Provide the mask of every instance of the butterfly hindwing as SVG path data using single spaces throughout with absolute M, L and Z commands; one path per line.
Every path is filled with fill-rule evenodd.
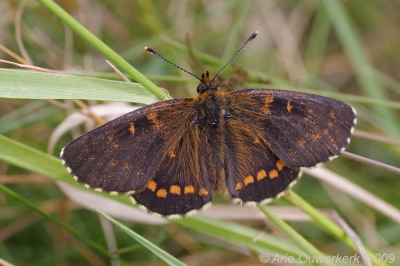
M 258 130 L 268 146 L 276 156 L 292 167 L 311 167 L 331 159 L 340 154 L 349 143 L 352 132 L 356 122 L 356 114 L 353 108 L 342 102 L 321 96 L 291 91 L 279 90 L 247 89 L 229 93 L 237 104 L 233 111 L 245 125 L 254 125 L 254 130 Z
M 169 151 L 160 162 L 158 167 L 155 172 L 153 177 L 143 190 L 136 193 L 130 196 L 132 201 L 143 206 L 151 212 L 170 217 L 184 215 L 194 211 L 199 210 L 211 202 L 212 196 L 212 189 L 207 168 L 201 165 L 202 161 L 200 157 L 200 142 L 193 140 L 198 139 L 196 134 L 200 133 L 191 125 L 187 126 L 184 134 L 173 137 L 178 143 L 172 147 L 165 147 Z
M 296 181 L 300 174 L 298 168 L 289 168 L 284 162 L 274 155 L 260 135 L 258 131 L 239 120 L 238 117 L 234 116 L 225 123 L 226 133 L 226 155 L 225 159 L 226 169 L 226 183 L 227 189 L 231 197 L 237 202 L 241 202 L 246 204 L 267 203 L 280 196 L 282 192 L 291 187 Z
M 131 195 L 132 200 L 154 213 L 157 213 L 163 216 L 183 215 L 193 211 L 201 209 L 206 205 L 211 202 L 212 196 L 212 187 L 210 181 L 210 173 L 212 169 L 208 168 L 208 158 L 203 154 L 210 149 L 209 144 L 202 141 L 204 139 L 203 132 L 200 128 L 193 123 L 193 119 L 196 115 L 196 110 L 192 108 L 187 108 L 184 113 L 176 113 L 181 119 L 174 124 L 168 129 L 174 132 L 169 141 L 164 148 L 164 155 L 156 169 L 153 177 L 144 190 L 140 191 Z M 182 119 L 185 114 L 188 119 Z

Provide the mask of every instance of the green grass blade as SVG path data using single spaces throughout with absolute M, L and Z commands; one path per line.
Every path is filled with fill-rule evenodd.
M 174 222 L 183 226 L 189 228 L 237 243 L 257 252 L 270 252 L 284 255 L 287 253 L 297 258 L 302 252 L 297 247 L 271 236 L 259 236 L 259 231 L 253 229 L 200 215 L 195 215 L 197 216 L 174 221 Z M 72 179 L 61 163 L 59 159 L 34 149 L 1 135 L 0 136 L 0 160 L 46 176 L 58 181 L 62 181 L 80 188 L 84 189 L 82 185 Z M 352 241 L 341 229 L 294 193 L 291 190 L 286 197 L 290 201 L 312 217 L 321 228 L 342 241 L 354 249 L 355 247 Z M 128 200 L 124 197 L 113 197 L 103 193 L 104 196 L 129 205 Z M 253 240 L 257 238 L 257 242 Z
M 295 243 L 305 252 L 310 256 L 313 257 L 324 258 L 325 256 L 315 247 L 302 236 L 276 215 L 266 207 L 264 206 L 259 206 L 259 208 L 275 226 L 276 226 L 287 236 Z M 324 263 L 320 262 L 322 263 L 312 263 L 315 265 L 334 265 L 329 263 Z
M 52 0 L 36 0 L 48 9 L 52 13 L 62 20 L 65 23 L 73 30 L 105 56 L 123 71 L 124 71 L 134 79 L 142 85 L 159 99 L 163 100 L 171 97 L 160 89 L 153 83 L 137 70 L 126 61 L 117 53 L 109 47 L 92 33 L 88 30 Z
M 352 63 L 359 82 L 365 94 L 372 98 L 382 100 L 389 99 L 385 93 L 383 88 L 377 79 L 367 55 L 363 47 L 363 44 L 345 10 L 341 1 L 333 0 L 324 0 L 322 3 L 324 4 L 325 10 L 329 15 L 340 40 L 344 47 L 344 48 Z M 397 118 L 390 109 L 374 107 L 374 111 L 382 117 L 380 121 L 381 125 L 385 128 L 386 133 L 398 139 L 400 135 L 400 129 Z
M 147 104 L 154 102 L 154 96 L 141 85 L 136 83 L 131 83 L 101 79 L 82 77 L 67 75 L 35 72 L 27 71 L 4 69 L 0 69 L 0 98 L 38 99 L 71 99 L 96 100 L 134 102 L 138 103 Z
M 2 123 L 1 118 L 0 121 L 0 134 L 3 134 L 19 128 L 23 127 L 27 125 L 32 124 L 38 121 L 54 115 L 63 110 L 58 107 L 54 106 L 49 106 L 45 108 L 43 108 L 16 120 L 13 120 L 7 123 Z
M 285 198 L 301 209 L 304 212 L 310 216 L 313 220 L 320 228 L 334 237 L 340 240 L 345 243 L 354 250 L 357 251 L 357 249 L 355 245 L 349 236 L 337 225 L 326 217 L 298 195 L 292 191 L 288 191 L 285 196 Z M 374 257 L 374 253 L 366 248 L 367 253 L 370 257 Z M 388 265 L 382 262 L 376 261 L 374 265 Z
M 1 190 L 11 197 L 15 199 L 31 209 L 45 218 L 55 223 L 64 229 L 72 235 L 79 239 L 87 245 L 110 258 L 110 259 L 119 261 L 123 265 L 131 265 L 116 256 L 111 254 L 105 249 L 101 246 L 82 235 L 82 234 L 70 226 L 63 223 L 53 216 L 43 211 L 38 207 L 6 187 L 0 183 L 0 190 Z
M 308 44 L 305 56 L 305 62 L 310 62 L 307 68 L 309 74 L 317 75 L 321 68 L 322 59 L 326 50 L 331 26 L 331 21 L 327 18 L 326 13 L 321 4 L 317 9 L 315 15 L 315 20 L 314 20 L 308 41 Z M 313 85 L 313 80 L 309 80 L 309 83 Z
M 260 234 L 260 230 L 258 230 L 230 222 L 204 216 L 204 215 L 199 214 L 192 217 L 184 218 L 186 219 L 174 220 L 173 222 L 185 227 L 216 237 L 232 242 L 245 247 L 251 250 L 261 253 L 267 253 L 281 255 L 283 256 L 288 255 L 297 258 L 303 253 L 301 249 L 291 243 L 269 234 Z
M 96 211 L 98 212 L 117 226 L 131 237 L 134 239 L 154 254 L 164 261 L 170 265 L 186 265 L 165 251 L 161 249 L 149 241 L 138 234 L 131 230 L 127 227 L 114 219 L 110 216 L 101 211 L 97 210 Z
M 264 235 L 258 237 L 260 232 L 257 230 L 227 222 L 214 219 L 200 215 L 194 217 L 173 221 L 176 223 L 188 228 L 192 229 L 228 240 L 241 245 L 258 252 L 273 252 L 284 255 L 287 253 L 298 257 L 302 251 L 295 246 L 274 236 Z M 86 189 L 73 179 L 62 164 L 59 159 L 34 149 L 1 135 L 0 136 L 0 160 L 43 175 L 58 181 L 62 181 L 82 189 Z M 118 201 L 125 204 L 130 204 L 127 197 L 119 197 L 111 196 L 108 194 L 100 193 L 105 197 Z M 91 190 L 86 190 L 94 193 L 98 193 Z M 253 240 L 257 237 L 257 241 Z
M 62 181 L 74 185 L 78 182 L 74 181 L 65 169 L 58 158 L 54 157 L 25 145 L 19 142 L 13 140 L 2 135 L 0 135 L 0 160 L 10 164 L 15 165 L 24 169 L 38 173 L 44 175 L 53 179 L 57 181 Z
M 242 45 L 241 41 L 243 37 L 242 32 L 245 24 L 250 14 L 253 3 L 250 1 L 244 1 L 241 4 L 241 8 L 237 12 L 237 17 L 235 21 L 233 21 L 232 30 L 229 36 L 228 41 L 224 49 L 224 52 L 221 58 L 223 62 L 228 62 L 241 46 Z M 234 2 L 231 7 L 231 8 L 236 10 Z M 252 32 L 249 32 L 248 35 L 252 34 Z
M 46 106 L 46 102 L 38 100 L 39 101 L 31 101 L 15 110 L 14 110 L 9 113 L 5 115 L 2 115 L 0 119 L 0 128 L 5 125 L 5 124 L 10 123 L 15 120 L 30 114 L 36 110 L 37 110 Z

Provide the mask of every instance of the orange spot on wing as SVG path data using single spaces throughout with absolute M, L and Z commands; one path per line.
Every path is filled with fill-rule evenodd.
M 312 133 L 312 136 L 313 140 L 317 141 L 321 139 L 321 136 L 320 135 L 316 133 Z
M 189 186 L 185 186 L 184 189 L 184 194 L 194 194 L 194 190 L 195 191 L 193 186 L 191 185 L 187 185 Z
M 260 170 L 257 174 L 257 180 L 259 181 L 265 178 L 267 175 L 265 171 L 266 170 Z
M 264 100 L 265 104 L 269 104 L 273 102 L 274 102 L 274 97 L 266 97 Z
M 335 119 L 336 117 L 336 115 L 334 111 L 330 111 L 330 114 L 329 114 L 331 118 Z
M 176 154 L 175 153 L 171 153 L 170 156 L 170 158 L 175 158 L 176 156 Z
M 307 115 L 305 118 L 305 120 L 311 124 L 316 124 L 315 120 L 314 119 L 311 115 Z
M 246 186 L 249 184 L 254 183 L 254 177 L 251 175 L 247 176 L 244 180 L 245 187 Z
M 235 190 L 241 190 L 243 187 L 241 182 L 238 182 L 235 187 Z
M 146 187 L 153 192 L 156 190 L 157 184 L 156 182 L 152 180 L 152 181 L 149 182 Z
M 281 160 L 279 160 L 276 162 L 276 166 L 279 171 L 280 171 L 287 165 Z
M 279 175 L 278 176 L 278 171 L 275 169 L 274 169 L 270 171 L 269 174 L 270 179 L 273 179 L 278 177 Z
M 113 158 L 109 163 L 110 168 L 111 167 L 114 167 L 116 164 L 116 162 Z
M 324 129 L 323 132 L 324 135 L 329 135 L 329 133 L 328 129 Z
M 170 193 L 172 194 L 179 195 L 181 194 L 181 190 L 180 186 L 174 185 L 173 184 L 170 188 Z
M 119 141 L 116 141 L 112 143 L 112 147 L 115 148 L 119 148 Z
M 151 121 L 153 124 L 152 128 L 157 130 L 159 129 L 163 126 L 161 122 L 158 120 L 157 115 L 156 113 L 151 113 L 147 115 L 147 119 Z
M 335 125 L 331 122 L 328 122 L 328 127 L 333 127 Z
M 109 143 L 112 142 L 112 141 L 114 137 L 114 135 L 110 135 L 112 136 L 108 136 L 108 141 Z
M 264 105 L 261 109 L 261 111 L 265 114 L 271 114 L 271 112 L 269 108 L 270 108 L 272 102 L 274 102 L 274 97 L 265 97 L 264 100 Z
M 125 163 L 123 167 L 124 170 L 129 170 L 133 167 L 127 163 Z
M 130 125 L 129 130 L 132 136 L 135 134 L 135 127 L 133 122 L 131 122 Z
M 306 140 L 302 139 L 301 138 L 298 142 L 298 144 L 301 148 L 305 148 Z
M 209 192 L 207 192 L 209 191 L 204 188 L 201 188 L 199 192 L 200 197 L 201 196 L 205 196 L 208 195 Z
M 156 194 L 157 197 L 162 198 L 166 198 L 167 196 L 167 190 L 162 188 L 163 189 L 159 189 Z
M 290 100 L 289 102 L 288 100 L 286 108 L 289 113 L 293 108 L 294 107 L 290 104 Z

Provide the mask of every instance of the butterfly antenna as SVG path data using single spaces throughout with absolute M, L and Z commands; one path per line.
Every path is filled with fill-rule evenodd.
M 224 70 L 236 57 L 244 48 L 244 47 L 258 35 L 258 31 L 255 31 L 246 41 L 242 46 L 236 53 L 229 61 L 229 62 L 224 65 L 217 73 L 214 77 L 211 82 L 213 82 L 222 70 Z
M 173 63 L 167 59 L 157 52 L 152 49 L 148 47 L 144 47 L 144 50 L 149 53 L 153 55 L 156 55 L 165 61 L 177 68 L 185 72 L 186 73 L 191 75 L 195 77 L 199 80 L 202 81 L 199 77 L 192 73 L 188 71 Z

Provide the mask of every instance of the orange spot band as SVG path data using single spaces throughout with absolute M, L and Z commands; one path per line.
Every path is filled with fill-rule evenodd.
M 152 181 L 149 182 L 146 187 L 153 192 L 156 190 L 157 184 L 156 182 L 152 180 Z
M 254 183 L 254 177 L 251 175 L 247 176 L 244 180 L 245 187 L 246 186 L 249 184 Z
M 265 171 L 266 170 L 260 170 L 257 174 L 257 180 L 259 181 L 265 178 L 267 175 Z
M 165 189 L 159 189 L 156 194 L 157 197 L 162 198 L 166 198 L 167 196 L 167 190 Z
M 279 160 L 276 162 L 276 166 L 279 171 L 280 171 L 287 165 L 281 160 Z
M 180 187 L 176 185 L 172 185 L 170 188 L 170 192 L 171 194 L 180 195 L 181 193 L 181 189 Z
M 184 194 L 194 194 L 194 187 L 191 185 L 187 185 L 189 186 L 185 186 L 184 190 Z
M 270 171 L 269 174 L 270 179 L 273 179 L 278 177 L 279 175 L 278 176 L 278 171 L 275 169 L 274 169 Z
M 208 195 L 209 192 L 204 188 L 201 188 L 199 192 L 200 197 L 201 196 L 205 196 Z

